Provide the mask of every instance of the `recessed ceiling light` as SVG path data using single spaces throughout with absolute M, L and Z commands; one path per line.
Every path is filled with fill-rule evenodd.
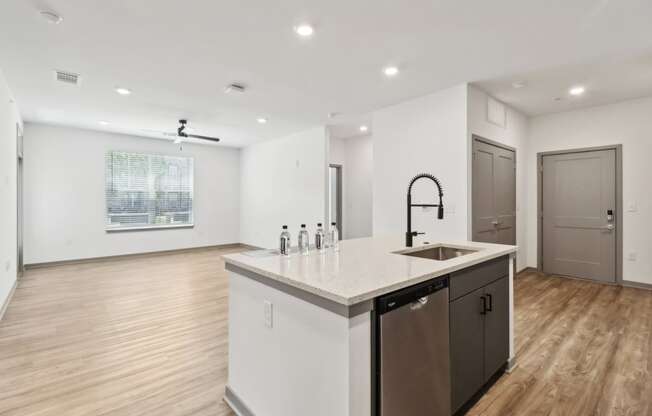
M 126 88 L 120 87 L 116 87 L 115 90 L 118 94 L 123 95 L 130 95 L 132 91 Z
M 359 127 L 359 130 L 362 132 L 367 132 L 368 130 L 368 126 L 364 125 L 363 125 Z
M 44 18 L 49 22 L 55 24 L 59 24 L 63 21 L 63 17 L 52 11 L 46 10 L 44 10 L 39 12 L 42 17 Z
M 261 118 L 257 118 L 257 122 L 261 124 L 266 124 L 268 121 L 268 119 L 263 117 L 259 117 Z
M 569 91 L 569 95 L 570 94 L 574 96 L 578 96 L 581 95 L 585 92 L 585 88 L 582 86 L 574 86 L 576 87 L 572 87 Z
M 395 66 L 390 66 L 383 69 L 384 74 L 388 77 L 392 77 L 397 75 L 399 73 L 399 69 Z
M 99 124 L 103 126 L 106 126 L 110 124 L 108 121 L 101 120 L 100 122 L 99 120 Z
M 313 35 L 314 33 L 314 29 L 311 25 L 307 24 L 301 24 L 297 26 L 294 29 L 297 34 L 302 37 L 309 37 Z
M 512 83 L 512 87 L 516 89 L 520 89 L 525 87 L 528 84 L 524 81 L 516 81 Z

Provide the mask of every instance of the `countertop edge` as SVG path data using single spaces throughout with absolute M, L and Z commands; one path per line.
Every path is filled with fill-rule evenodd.
M 261 276 L 326 299 L 348 307 L 354 306 L 360 303 L 368 301 L 382 295 L 396 291 L 440 276 L 448 274 L 480 264 L 499 257 L 512 254 L 517 252 L 517 246 L 504 249 L 488 253 L 480 258 L 472 259 L 462 264 L 452 265 L 443 269 L 424 274 L 398 283 L 386 286 L 358 295 L 348 298 L 324 291 L 309 285 L 302 284 L 298 281 L 245 263 L 232 258 L 228 255 L 223 256 L 225 263 L 231 264 Z

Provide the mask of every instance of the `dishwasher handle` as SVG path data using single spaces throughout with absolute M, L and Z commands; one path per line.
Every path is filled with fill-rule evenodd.
M 422 297 L 411 303 L 410 304 L 410 309 L 414 311 L 414 310 L 418 310 L 425 306 L 428 302 L 429 297 Z
M 428 298 L 434 293 L 449 288 L 449 282 L 448 276 L 440 277 L 403 289 L 391 293 L 380 297 L 375 300 L 374 308 L 379 315 L 395 310 L 408 304 L 411 310 L 419 310 L 428 303 Z

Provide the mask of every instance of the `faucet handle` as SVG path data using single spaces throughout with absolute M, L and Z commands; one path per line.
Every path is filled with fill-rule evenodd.
M 412 234 L 414 236 L 421 235 L 425 235 L 425 232 L 421 232 L 413 231 Z

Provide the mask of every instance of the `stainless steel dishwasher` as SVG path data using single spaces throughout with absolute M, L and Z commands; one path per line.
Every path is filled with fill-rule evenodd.
M 374 323 L 375 341 L 373 348 L 374 359 L 375 387 L 374 412 L 376 416 L 451 416 L 451 406 L 449 343 L 449 312 L 448 277 L 442 277 L 379 298 L 376 302 Z

